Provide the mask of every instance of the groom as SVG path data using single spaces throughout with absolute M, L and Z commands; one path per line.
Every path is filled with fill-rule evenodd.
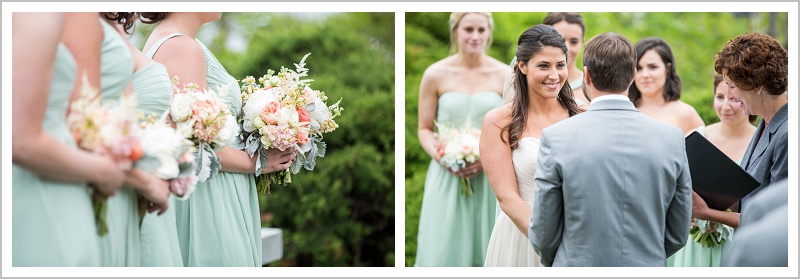
M 636 70 L 636 54 L 633 44 L 625 37 L 615 33 L 604 33 L 594 37 L 586 44 L 583 57 L 585 85 L 593 100 L 588 111 L 557 123 L 543 130 L 535 175 L 535 197 L 529 229 L 530 240 L 544 266 L 665 266 L 667 258 L 683 247 L 687 241 L 691 215 L 691 184 L 683 134 L 679 129 L 651 118 L 639 112 L 626 96 Z

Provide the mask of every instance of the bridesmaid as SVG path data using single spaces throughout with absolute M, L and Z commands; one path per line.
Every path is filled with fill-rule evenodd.
M 419 224 L 417 252 L 415 266 L 482 266 L 497 212 L 496 200 L 479 160 L 455 172 L 440 164 L 441 156 L 437 152 L 435 135 L 435 122 L 458 126 L 470 121 L 474 128 L 480 129 L 485 114 L 490 110 L 502 105 L 502 97 L 504 74 L 509 71 L 508 66 L 485 53 L 490 43 L 493 25 L 491 13 L 464 13 L 451 13 L 450 20 L 451 43 L 456 53 L 433 64 L 426 69 L 420 85 L 418 114 L 419 118 L 418 134 L 421 145 L 432 159 L 426 175 Z M 461 195 L 460 178 L 470 179 L 475 193 L 470 196 Z
M 231 147 L 226 147 L 217 152 L 222 162 L 222 171 L 211 180 L 197 185 L 197 189 L 188 200 L 176 202 L 178 235 L 184 266 L 261 266 L 261 248 L 259 207 L 254 178 L 255 162 L 242 149 L 241 140 L 237 138 L 237 142 Z M 237 80 L 230 75 L 204 44 L 195 38 L 199 29 L 203 24 L 218 20 L 222 13 L 141 13 L 143 22 L 157 25 L 146 42 L 144 49 L 154 60 L 165 65 L 170 76 L 178 76 L 182 84 L 193 82 L 204 88 L 215 89 L 219 86 L 225 86 L 228 91 L 224 99 L 234 116 L 238 117 L 241 113 L 242 101 Z M 294 150 L 279 151 L 271 148 L 268 152 L 269 160 L 262 173 L 287 169 L 295 157 Z
M 74 53 L 80 69 L 83 68 L 89 75 L 90 85 L 97 86 L 92 81 L 99 81 L 103 102 L 116 102 L 124 94 L 130 94 L 130 84 L 133 74 L 134 64 L 129 50 L 120 34 L 103 16 L 96 13 L 70 13 L 65 27 L 64 42 Z M 106 221 L 108 230 L 106 235 L 100 238 L 101 262 L 103 266 L 140 266 L 139 233 L 139 224 L 137 191 L 154 205 L 148 210 L 158 210 L 162 212 L 166 210 L 169 191 L 167 183 L 135 168 L 127 172 L 125 186 L 114 196 L 107 199 Z M 73 92 L 73 98 L 77 96 L 77 85 Z
M 65 121 L 70 93 L 76 78 L 76 64 L 68 49 L 59 43 L 66 17 L 64 13 L 12 13 L 12 72 L 12 163 L 12 266 L 100 266 L 99 242 L 86 183 L 90 182 L 96 185 L 96 190 L 111 196 L 121 187 L 125 175 L 109 157 L 95 155 L 78 149 Z
M 636 43 L 637 65 L 637 71 L 634 78 L 634 82 L 629 89 L 629 97 L 639 111 L 653 118 L 682 129 L 685 136 L 695 130 L 698 126 L 705 125 L 702 119 L 693 107 L 681 101 L 681 82 L 676 70 L 675 59 L 668 44 L 662 38 L 651 37 L 642 39 Z
M 135 67 L 132 83 L 133 92 L 137 95 L 137 111 L 147 115 L 159 116 L 169 109 L 172 98 L 172 84 L 166 69 L 162 64 L 155 62 L 136 48 L 127 38 L 134 28 L 134 24 L 138 17 L 138 13 L 121 12 L 117 13 L 105 13 L 105 17 L 116 22 L 116 27 L 123 37 L 132 56 Z M 174 207 L 175 203 L 175 197 L 169 194 L 168 201 L 168 210 L 162 214 L 152 212 L 145 215 L 141 221 L 140 228 L 140 250 L 141 266 L 170 266 L 174 267 L 183 266 L 178 239 Z

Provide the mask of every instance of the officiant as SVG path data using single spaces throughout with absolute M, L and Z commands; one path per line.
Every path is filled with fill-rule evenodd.
M 730 212 L 711 209 L 697 193 L 693 192 L 693 203 L 692 214 L 696 218 L 718 222 L 737 228 L 740 223 L 740 213 L 748 210 L 748 202 L 751 197 L 771 184 L 788 177 L 788 98 L 787 94 L 788 80 L 788 57 L 785 48 L 773 37 L 757 33 L 747 33 L 728 41 L 715 57 L 715 71 L 722 75 L 727 86 L 729 96 L 739 103 L 746 114 L 759 115 L 761 119 L 742 159 L 740 166 L 761 184 L 739 202 L 738 212 Z

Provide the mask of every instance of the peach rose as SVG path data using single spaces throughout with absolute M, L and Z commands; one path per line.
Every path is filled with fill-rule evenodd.
M 311 120 L 309 112 L 304 108 L 303 107 L 299 107 L 295 110 L 297 110 L 300 122 L 310 122 Z
M 277 124 L 277 120 L 271 115 L 274 115 L 279 109 L 279 104 L 276 102 L 270 102 L 265 106 L 260 115 L 262 120 L 266 123 L 272 125 L 273 125 Z
M 308 137 L 308 133 L 305 133 L 301 132 L 297 134 L 298 143 L 301 145 L 308 143 L 309 138 Z

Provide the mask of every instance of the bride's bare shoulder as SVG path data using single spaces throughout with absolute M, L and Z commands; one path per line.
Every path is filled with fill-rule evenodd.
M 493 109 L 488 112 L 484 117 L 484 125 L 490 124 L 499 127 L 505 127 L 510 122 L 511 118 L 511 112 L 512 112 L 511 108 L 512 103 L 508 103 Z

